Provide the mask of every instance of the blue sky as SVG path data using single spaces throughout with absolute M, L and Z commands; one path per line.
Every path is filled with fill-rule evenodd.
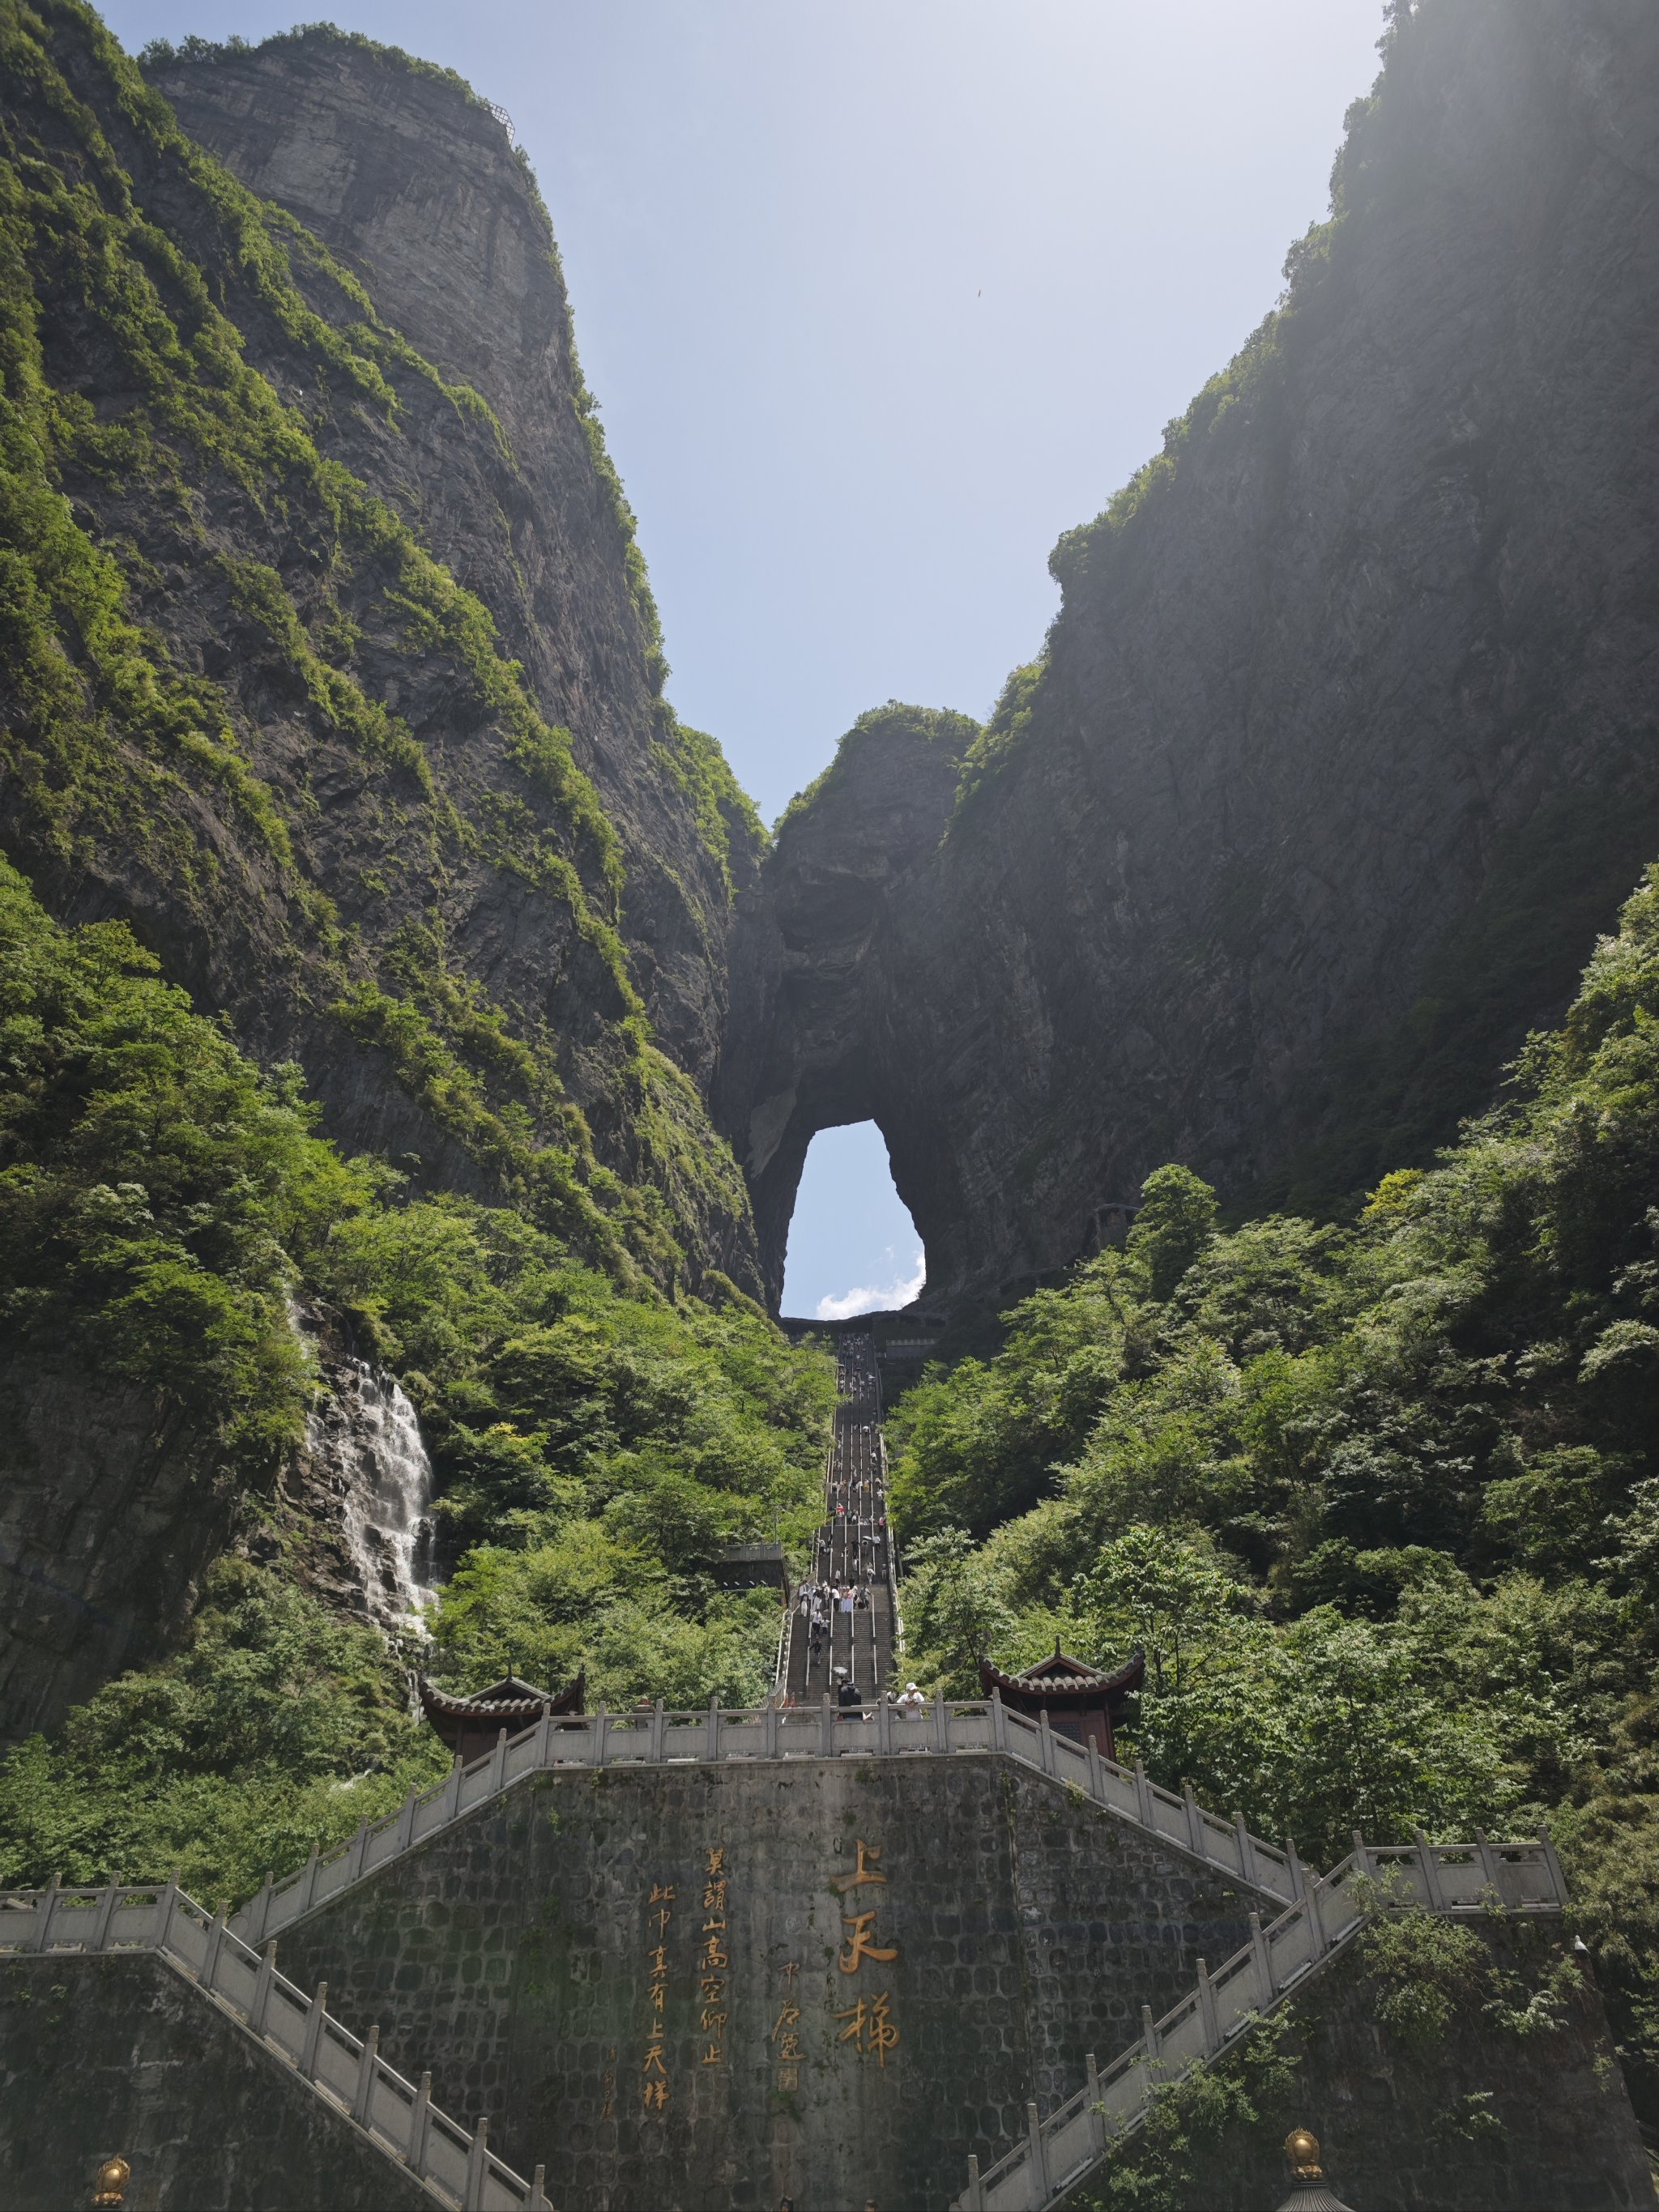
M 1158 444 L 1162 426 L 1233 353 L 1277 296 L 1285 247 L 1323 212 L 1345 107 L 1372 82 L 1382 6 L 1373 0 L 324 0 L 335 21 L 453 66 L 512 112 L 560 235 L 583 361 L 633 506 L 665 624 L 675 707 L 717 737 L 769 820 L 818 771 L 857 713 L 890 696 L 986 714 L 1009 670 L 1036 652 L 1057 601 L 1045 560 L 1060 532 L 1094 514 Z M 815 1146 L 792 1235 L 787 1310 L 909 1275 L 914 1242 L 877 1139 L 828 1133 Z M 307 16 L 319 0 L 118 0 L 106 19 L 130 48 L 158 36 L 259 37 Z

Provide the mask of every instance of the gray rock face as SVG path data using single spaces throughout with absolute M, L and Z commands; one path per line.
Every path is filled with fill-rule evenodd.
M 710 1078 L 724 1015 L 726 890 L 656 748 L 655 650 L 631 586 L 629 549 L 575 402 L 583 388 L 554 235 L 529 171 L 514 155 L 503 125 L 450 79 L 367 47 L 324 40 L 162 66 L 153 76 L 185 130 L 261 196 L 288 210 L 361 277 L 379 313 L 448 379 L 478 392 L 506 432 L 511 462 L 495 471 L 453 422 L 410 439 L 394 489 L 408 515 L 419 518 L 436 556 L 491 609 L 508 651 L 524 662 L 549 720 L 568 726 L 628 854 L 623 929 L 659 1039 L 702 1085 Z M 536 957 L 537 947 L 515 942 L 514 915 L 490 916 L 491 962 Z M 738 866 L 751 867 L 753 856 L 739 838 Z
M 712 1265 L 754 1288 L 759 1281 L 745 1194 L 702 1109 L 723 1030 L 731 893 L 754 868 L 755 827 L 712 747 L 685 737 L 662 702 L 656 623 L 626 509 L 580 381 L 550 225 L 500 124 L 453 77 L 327 33 L 167 71 L 164 86 L 198 142 L 283 205 L 252 207 L 154 115 L 86 22 L 53 19 L 45 50 L 106 143 L 93 172 L 117 267 L 149 320 L 125 312 L 118 286 L 88 283 L 40 199 L 19 228 L 42 383 L 64 409 L 46 461 L 83 538 L 112 563 L 167 680 L 191 694 L 174 718 L 218 726 L 213 760 L 126 711 L 100 720 L 100 684 L 71 619 L 57 621 L 61 651 L 88 682 L 82 728 L 40 728 L 27 656 L 0 665 L 0 839 L 55 913 L 72 921 L 118 915 L 263 1059 L 298 1058 L 343 1143 L 417 1157 L 428 1182 L 497 1194 L 526 1171 L 513 1146 L 569 1152 L 588 1188 L 598 1167 L 659 1192 L 692 1280 Z M 3 89 L 6 123 L 30 177 L 82 175 L 85 152 L 51 100 L 24 73 Z M 199 320 L 222 314 L 257 389 L 222 368 L 220 330 L 194 354 Z M 659 1277 L 678 1267 L 646 1234 L 640 1249 Z M 388 997 L 437 1035 L 430 1049 Z
M 1426 0 L 1398 29 L 1376 96 L 1356 108 L 1334 183 L 1340 219 L 1297 252 L 1289 301 L 1169 434 L 1165 452 L 1098 522 L 1065 538 L 1054 556 L 1065 597 L 1043 661 L 1013 684 L 955 797 L 911 740 L 860 738 L 787 825 L 742 921 L 724 1122 L 750 1170 L 774 1295 L 798 1167 L 816 1127 L 872 1113 L 928 1250 L 929 1297 L 1005 1293 L 1086 1249 L 1094 1215 L 1166 1158 L 1183 1158 L 1228 1190 L 1320 1204 L 1426 1152 L 1482 1101 L 1524 1030 L 1558 1013 L 1595 939 L 1659 843 L 1655 555 L 1659 532 L 1659 16 L 1638 0 Z
M 155 1660 L 174 1637 L 194 1602 L 197 1578 L 226 1542 L 235 1521 L 236 1492 L 208 1443 L 144 1390 L 93 1376 L 73 1364 L 10 1359 L 0 1366 L 0 1747 L 58 1723 L 68 1706 L 90 1696 L 112 1673 Z

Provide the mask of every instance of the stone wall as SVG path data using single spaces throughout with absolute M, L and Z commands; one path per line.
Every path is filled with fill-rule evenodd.
M 1190 2212 L 1260 2212 L 1281 2203 L 1291 2187 L 1282 2142 L 1291 2125 L 1310 2126 L 1320 2138 L 1328 2185 L 1345 2202 L 1365 2212 L 1601 2212 L 1655 2204 L 1654 2185 L 1619 2071 L 1599 1994 L 1589 1979 L 1564 2003 L 1559 2025 L 1517 2034 L 1484 2008 L 1494 1989 L 1470 1992 L 1445 2037 L 1421 2048 L 1386 2028 L 1376 2016 L 1380 1989 L 1358 1943 L 1335 1960 L 1290 2008 L 1280 2055 L 1291 2063 L 1287 2082 L 1257 2074 L 1249 2089 L 1255 2114 L 1207 2132 L 1195 2107 L 1182 2122 L 1191 2154 L 1165 2169 L 1171 2193 L 1157 2200 Z M 1553 1917 L 1548 1923 L 1481 1922 L 1494 1969 L 1520 1989 L 1536 1988 L 1561 1958 L 1566 1939 Z M 1121 2173 L 1115 2195 L 1100 2172 L 1067 2203 L 1072 2212 L 1152 2201 L 1144 2179 L 1138 2197 Z M 1150 2170 L 1145 2138 L 1129 2144 L 1115 2163 Z
M 940 2203 L 963 2184 L 969 2152 L 995 2156 L 1020 2127 L 1028 2097 L 1048 2106 L 1082 2081 L 1085 2052 L 1110 2057 L 1134 2037 L 1143 2002 L 1161 2013 L 1190 1984 L 1199 1954 L 1218 1962 L 1246 1939 L 1248 1909 L 1272 1903 L 1057 1786 L 988 1755 L 945 1759 L 804 1761 L 543 1775 L 507 1792 L 283 1936 L 282 1968 L 303 1984 L 327 1978 L 331 2010 L 358 2033 L 378 2021 L 387 2059 L 406 2073 L 432 2069 L 434 2099 L 467 2124 L 487 2114 L 494 2147 L 521 2172 L 545 2160 L 551 2202 L 591 2212 L 769 2207 L 787 2192 L 805 2212 Z
M 434 2199 L 413 2177 L 157 1955 L 5 1958 L 0 1971 L 0 2200 L 10 2212 L 69 2212 L 90 2202 L 92 2176 L 104 2158 L 118 2154 L 132 2166 L 127 2212 L 287 2212 L 326 2207 L 329 2212 L 431 2212 Z

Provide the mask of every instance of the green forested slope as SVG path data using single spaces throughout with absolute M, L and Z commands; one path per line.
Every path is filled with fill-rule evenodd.
M 1168 1786 L 1190 1778 L 1201 1797 L 1328 1862 L 1358 1825 L 1376 1839 L 1554 1826 L 1578 1881 L 1582 1916 L 1620 1997 L 1621 2032 L 1651 2086 L 1659 2014 L 1659 1711 L 1651 1691 L 1659 1605 L 1659 870 L 1596 952 L 1562 1030 L 1531 1041 L 1504 1099 L 1430 1170 L 1389 1175 L 1351 1230 L 1274 1215 L 1223 1234 L 1208 1188 L 1180 1166 L 1152 1176 L 1129 1242 L 1013 1310 L 1001 1353 L 923 1380 L 891 1421 L 913 1665 L 966 1693 L 981 1645 L 1023 1665 L 1059 1634 L 1083 1656 L 1108 1661 L 1144 1642 L 1150 1669 L 1127 1747 Z
M 117 1680 L 70 1717 L 51 1747 L 34 1737 L 0 1770 L 0 1882 L 149 1876 L 179 1864 L 198 1892 L 237 1890 L 390 1803 L 442 1753 L 410 1717 L 400 1672 L 377 1632 L 335 1620 L 292 1579 L 292 1554 L 309 1534 L 280 1507 L 270 1479 L 282 1450 L 298 1438 L 311 1380 L 289 1300 L 325 1301 L 404 1382 L 419 1408 L 438 1475 L 442 1545 L 453 1575 L 432 1665 L 469 1686 L 517 1667 L 562 1680 L 586 1663 L 596 1696 L 754 1702 L 769 1684 L 778 1618 L 775 1595 L 718 1594 L 707 1572 L 711 1552 L 733 1538 L 801 1534 L 816 1522 L 830 1370 L 823 1354 L 792 1349 L 756 1307 L 730 1291 L 723 1305 L 624 1291 L 520 1212 L 455 1196 L 416 1200 L 381 1162 L 344 1159 L 318 1134 L 296 1069 L 263 1075 L 185 1001 L 118 923 L 64 931 L 0 863 L 0 1321 L 15 1361 L 75 1352 L 92 1372 L 135 1377 L 210 1437 L 247 1498 L 243 1518 L 266 1563 L 222 1559 L 178 1653 Z
M 502 648 L 502 623 L 522 629 L 524 468 L 486 402 L 418 355 L 319 242 L 190 140 L 82 0 L 0 3 L 0 839 L 55 912 L 129 917 L 200 1001 L 225 1010 L 246 1046 L 303 1061 L 333 1126 L 422 1155 L 429 1181 L 502 1194 L 611 1268 L 670 1277 L 752 1267 L 746 1194 L 691 1082 L 655 1044 L 625 930 L 647 872 L 678 887 L 682 927 L 702 945 L 729 903 L 732 841 L 751 836 L 716 750 L 647 695 L 659 644 L 629 517 L 568 343 L 562 436 L 596 520 L 591 544 L 566 549 L 574 618 L 604 632 L 618 690 L 637 690 L 660 850 L 629 848 L 539 676 Z M 433 549 L 475 538 L 494 549 L 469 587 Z M 465 106 L 465 88 L 433 71 L 436 94 Z

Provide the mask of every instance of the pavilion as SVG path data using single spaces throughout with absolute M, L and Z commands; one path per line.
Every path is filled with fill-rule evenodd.
M 996 1691 L 1006 1706 L 1033 1718 L 1046 1711 L 1053 1730 L 1084 1745 L 1092 1741 L 1104 1757 L 1115 1758 L 1114 1727 L 1123 1719 L 1127 1696 L 1142 1686 L 1146 1667 L 1146 1651 L 1139 1649 L 1121 1668 L 1109 1672 L 1093 1668 L 1064 1653 L 1057 1638 L 1053 1655 L 1017 1674 L 1006 1674 L 984 1656 L 980 1661 L 980 1677 L 985 1696 Z

